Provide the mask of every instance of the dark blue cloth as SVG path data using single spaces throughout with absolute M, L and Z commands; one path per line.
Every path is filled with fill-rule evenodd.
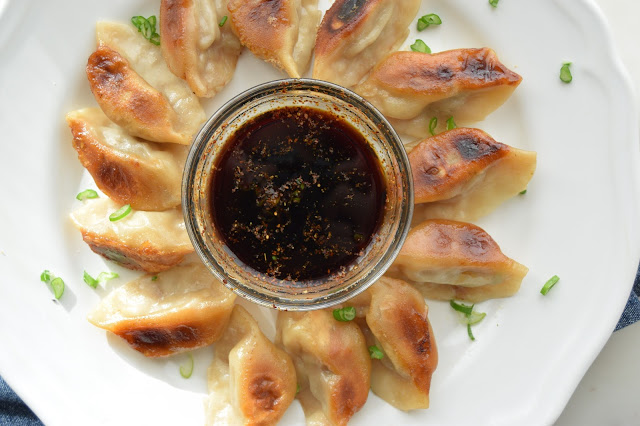
M 35 415 L 8 386 L 4 380 L 0 377 L 0 425 L 23 426 L 41 426 L 43 423 Z
M 41 426 L 43 424 L 9 387 L 0 376 L 0 426 L 8 425 L 15 426 Z M 616 331 L 640 320 L 640 265 L 639 267 L 632 291 L 624 311 L 616 327 Z

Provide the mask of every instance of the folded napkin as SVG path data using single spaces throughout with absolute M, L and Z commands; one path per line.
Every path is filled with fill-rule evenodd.
M 39 426 L 43 424 L 9 387 L 0 376 L 0 425 L 29 426 Z M 640 265 L 634 283 L 632 291 L 624 311 L 614 331 L 616 331 L 640 320 Z

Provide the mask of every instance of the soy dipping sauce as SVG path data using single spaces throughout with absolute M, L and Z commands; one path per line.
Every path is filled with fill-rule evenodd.
M 258 271 L 277 279 L 296 281 L 316 280 L 343 270 L 359 256 L 368 245 L 382 223 L 386 200 L 386 185 L 379 160 L 364 136 L 342 118 L 322 110 L 300 106 L 288 106 L 262 113 L 238 129 L 226 143 L 223 153 L 218 160 L 209 186 L 212 220 L 223 241 L 241 262 Z

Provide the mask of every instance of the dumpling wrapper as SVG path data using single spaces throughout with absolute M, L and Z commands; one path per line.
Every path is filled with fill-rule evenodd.
M 308 424 L 319 425 L 346 425 L 349 420 L 366 403 L 370 385 L 371 361 L 363 334 L 354 322 L 340 322 L 334 319 L 331 310 L 317 310 L 306 312 L 279 312 L 276 327 L 277 334 L 276 341 L 292 358 L 295 366 L 300 390 L 298 397 L 302 405 Z
M 184 256 L 194 251 L 186 230 L 181 209 L 174 209 L 158 212 L 133 211 L 125 217 L 117 221 L 110 221 L 108 217 L 122 206 L 106 198 L 86 200 L 83 206 L 71 213 L 71 218 L 77 228 L 81 231 L 83 239 L 94 252 L 126 268 L 154 273 L 166 270 L 180 263 Z
M 98 48 L 89 58 L 86 70 L 91 89 L 99 105 L 108 117 L 132 135 L 156 142 L 168 142 L 189 145 L 207 117 L 197 98 L 186 83 L 171 72 L 164 61 L 160 47 L 149 42 L 131 25 L 113 22 L 98 22 L 96 28 Z
M 446 300 L 456 299 L 476 303 L 489 299 L 510 297 L 518 291 L 527 272 L 528 268 L 505 256 L 497 244 L 484 230 L 472 224 L 447 220 L 434 219 L 425 221 L 410 231 L 400 252 L 386 275 L 406 280 L 417 287 L 427 299 Z
M 228 0 L 229 17 L 232 25 L 241 42 L 245 46 L 255 55 L 266 60 L 284 71 L 292 78 L 299 78 L 308 70 L 313 48 L 316 38 L 316 31 L 322 15 L 318 8 L 318 0 Z
M 219 25 L 224 16 L 228 15 L 226 0 L 162 0 L 160 8 L 160 33 L 162 54 L 170 70 L 177 76 L 187 81 L 194 93 L 200 97 L 212 97 L 230 81 L 234 73 L 239 56 L 242 50 L 242 45 L 229 24 Z
M 148 357 L 158 357 L 167 356 L 209 345 L 218 340 L 222 335 L 231 314 L 236 296 L 215 278 L 203 264 L 195 263 L 174 268 L 156 275 L 146 275 L 122 286 L 113 291 L 89 314 L 88 319 L 94 325 L 109 331 L 126 340 L 131 347 Z
M 522 150 L 497 142 L 487 134 L 479 129 L 463 128 L 456 128 L 426 139 L 417 145 L 408 155 L 413 175 L 415 202 L 413 223 L 418 224 L 427 219 L 438 218 L 462 221 L 473 221 L 490 213 L 506 200 L 525 190 L 536 169 L 536 153 Z
M 83 166 L 89 171 L 97 185 L 108 197 L 120 204 L 130 204 L 134 210 L 162 211 L 181 205 L 181 185 L 183 169 L 188 152 L 188 147 L 172 144 L 162 144 L 144 141 L 131 136 L 113 122 L 98 108 L 87 108 L 68 113 L 66 119 L 73 136 L 73 145 Z
M 206 402 L 206 425 L 275 425 L 283 415 L 295 398 L 297 386 L 295 369 L 290 357 L 266 338 L 260 330 L 257 323 L 243 307 L 236 305 L 226 330 L 220 341 L 216 342 L 214 359 L 208 371 L 209 397 Z
M 347 87 L 351 87 L 359 83 L 381 59 L 390 52 L 397 50 L 409 34 L 409 27 L 415 18 L 421 4 L 421 0 L 372 0 L 366 1 L 336 0 L 326 13 L 319 28 L 316 42 L 313 78 L 329 81 Z
M 428 132 L 430 120 L 436 116 L 443 127 L 448 118 L 453 117 L 458 125 L 480 121 L 503 104 L 509 98 L 520 83 L 522 78 L 499 61 L 494 51 L 488 48 L 479 49 L 458 49 L 432 54 L 417 52 L 395 52 L 390 54 L 377 65 L 366 80 L 355 88 L 354 90 L 373 104 L 387 117 L 398 132 L 417 137 L 424 137 Z

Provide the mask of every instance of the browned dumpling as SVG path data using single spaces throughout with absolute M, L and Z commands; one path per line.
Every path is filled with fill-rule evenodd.
M 416 52 L 396 52 L 389 55 L 380 62 L 365 81 L 354 90 L 371 102 L 387 117 L 398 132 L 417 137 L 424 137 L 428 130 L 430 120 L 436 116 L 442 125 L 452 116 L 458 125 L 482 120 L 506 101 L 523 79 L 499 61 L 494 51 L 488 48 L 480 49 L 458 49 L 432 54 Z
M 382 58 L 390 52 L 398 49 L 409 33 L 408 27 L 414 19 L 421 4 L 421 0 L 370 0 L 366 1 L 336 0 L 325 14 L 319 29 L 315 49 L 315 59 L 313 73 L 314 78 L 333 82 L 346 87 L 354 86 L 361 81 Z
M 109 118 L 132 135 L 156 142 L 168 142 L 188 145 L 199 130 L 206 117 L 197 97 L 193 93 L 186 82 L 171 73 L 162 56 L 161 49 L 148 41 L 131 25 L 112 22 L 98 22 L 96 29 L 98 48 L 89 58 L 86 70 L 91 89 L 100 107 Z
M 424 296 L 430 299 L 445 300 L 457 299 L 472 302 L 480 302 L 488 299 L 510 297 L 518 291 L 528 268 L 505 256 L 492 238 L 482 229 L 472 224 L 447 220 L 434 219 L 425 221 L 410 231 L 402 248 L 392 267 L 388 272 L 389 276 L 405 279 L 416 286 Z
M 134 211 L 119 221 L 111 221 L 108 217 L 122 206 L 105 197 L 85 201 L 82 207 L 72 212 L 71 218 L 77 228 L 81 231 L 83 239 L 94 252 L 126 268 L 154 273 L 166 270 L 180 263 L 186 255 L 194 251 L 185 228 L 182 212 L 178 208 L 159 212 Z
M 87 108 L 68 113 L 66 119 L 73 136 L 73 145 L 78 153 L 79 160 L 92 176 L 97 185 L 108 197 L 121 204 L 130 204 L 135 210 L 160 211 L 170 209 L 181 204 L 181 178 L 188 150 L 185 146 L 147 142 L 131 136 L 110 120 L 106 116 L 99 108 Z
M 536 153 L 517 149 L 498 142 L 479 129 L 457 128 L 424 140 L 409 153 L 414 185 L 415 203 L 413 221 L 416 225 L 426 219 L 437 218 L 466 221 L 473 221 L 491 212 L 503 202 L 526 189 L 536 167 Z
M 383 277 L 368 289 L 364 296 L 345 304 L 357 306 L 359 316 L 365 317 L 367 321 L 357 320 L 367 338 L 367 345 L 376 345 L 385 354 L 381 360 L 372 359 L 371 387 L 374 393 L 395 407 L 402 410 L 424 409 L 429 407 L 429 395 L 432 375 L 437 366 L 438 358 L 436 343 L 428 317 L 428 308 L 422 296 L 415 288 L 404 281 Z M 364 298 L 369 299 L 364 303 Z
M 220 341 L 216 342 L 214 359 L 209 369 L 208 378 L 210 395 L 206 403 L 207 425 L 275 425 L 295 398 L 297 388 L 295 368 L 290 357 L 266 338 L 260 330 L 257 323 L 243 307 L 236 305 L 226 330 Z
M 371 361 L 363 334 L 354 322 L 339 322 L 334 319 L 331 310 L 318 310 L 307 312 L 279 312 L 277 322 L 277 335 L 276 340 L 292 358 L 296 369 L 300 390 L 298 397 L 303 407 L 308 424 L 346 425 L 349 420 L 366 402 L 370 385 Z
M 200 97 L 212 97 L 230 81 L 233 75 L 242 47 L 230 24 L 219 25 L 227 14 L 227 0 L 162 0 L 160 8 L 160 33 L 162 53 L 170 70 L 177 76 L 186 80 L 195 94 Z
M 236 296 L 216 279 L 203 264 L 199 262 L 174 268 L 156 275 L 147 275 L 119 287 L 102 300 L 95 310 L 89 314 L 88 319 L 92 324 L 116 334 L 127 341 L 132 348 L 149 357 L 162 357 L 208 345 L 218 340 L 222 335 L 231 314 Z
M 308 69 L 316 36 L 316 31 L 321 18 L 321 13 L 318 9 L 318 0 L 228 0 L 228 7 L 230 14 L 230 20 L 242 44 L 257 56 L 266 60 L 287 73 L 290 77 L 297 78 L 301 77 Z

